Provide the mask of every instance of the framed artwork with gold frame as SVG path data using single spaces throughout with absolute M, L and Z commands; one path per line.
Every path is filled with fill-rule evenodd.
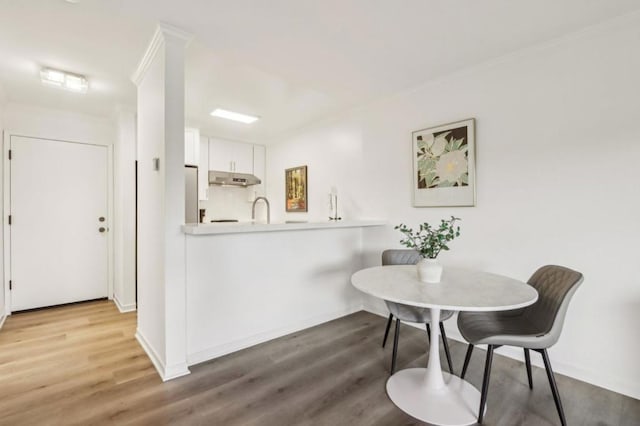
M 286 212 L 308 212 L 307 197 L 307 166 L 300 166 L 298 167 L 290 168 L 285 170 L 285 188 Z

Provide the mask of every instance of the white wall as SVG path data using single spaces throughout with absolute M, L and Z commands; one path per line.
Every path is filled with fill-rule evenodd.
M 339 200 L 338 204 L 339 214 L 343 219 L 348 219 L 378 216 L 377 214 L 369 215 L 362 207 L 364 200 L 361 194 L 366 178 L 362 159 L 364 146 L 361 123 L 356 119 L 339 119 L 313 126 L 302 133 L 289 136 L 285 143 L 275 144 L 267 149 L 267 194 L 271 204 L 272 217 L 275 221 L 288 220 L 298 220 L 321 221 L 327 220 L 331 214 L 329 206 L 329 195 L 332 187 L 337 187 Z M 307 165 L 308 212 L 285 212 L 285 169 Z
M 114 197 L 114 299 L 119 309 L 124 312 L 134 310 L 136 306 L 135 297 L 136 274 L 135 231 L 136 222 L 135 201 L 135 164 L 137 152 L 136 141 L 136 116 L 134 111 L 123 107 L 116 111 L 116 142 L 114 148 L 114 164 L 115 174 Z
M 2 147 L 2 151 L 4 154 L 4 141 L 2 136 L 5 128 L 4 124 L 5 120 L 5 110 L 6 98 L 4 89 L 0 83 L 0 147 Z M 5 292 L 8 291 L 3 284 L 0 288 L 0 326 L 1 328 L 5 318 Z M 0 225 L 0 251 L 4 258 L 4 227 Z M 0 177 L 4 177 L 4 161 L 0 161 Z M 0 277 L 3 277 L 4 282 L 4 262 L 0 262 Z M 0 185 L 1 198 L 4 199 L 4 185 Z
M 113 120 L 109 118 L 71 112 L 17 103 L 9 103 L 6 107 L 5 129 L 13 133 L 25 136 L 74 141 L 104 145 L 113 145 L 115 138 L 115 130 Z
M 138 155 L 138 322 L 137 337 L 151 358 L 161 376 L 165 380 L 189 373 L 186 362 L 185 263 L 185 237 L 181 230 L 184 219 L 184 54 L 186 36 L 178 30 L 160 24 L 133 79 L 138 86 L 137 127 Z M 159 159 L 159 169 L 154 169 L 154 158 Z
M 207 190 L 208 199 L 199 201 L 199 207 L 206 209 L 205 221 L 207 222 L 213 219 L 237 219 L 240 221 L 251 221 L 251 212 L 253 189 L 250 187 L 246 188 L 242 187 L 229 187 L 210 185 Z M 265 218 L 266 213 L 258 215 L 258 210 L 255 210 L 259 219 Z
M 159 171 L 153 170 L 153 159 L 163 157 L 164 141 L 164 53 L 159 52 L 148 69 L 144 79 L 138 86 L 138 122 L 137 126 L 138 156 L 138 312 L 138 331 L 155 354 L 159 362 L 165 363 L 165 308 L 164 271 L 162 267 L 164 263 L 164 208 L 163 204 L 164 176 Z
M 549 351 L 557 371 L 640 399 L 640 364 L 636 361 L 640 348 L 636 327 L 640 322 L 640 265 L 637 260 L 640 237 L 640 171 L 640 83 L 640 23 L 637 15 L 626 17 L 563 39 L 487 63 L 365 107 L 285 138 L 269 151 L 270 196 L 281 205 L 284 190 L 281 176 L 284 167 L 309 164 L 310 216 L 323 217 L 326 209 L 319 198 L 335 180 L 339 186 L 348 186 L 351 180 L 360 183 L 346 190 L 346 204 L 354 206 L 353 213 L 388 218 L 389 226 L 381 230 L 365 230 L 364 247 L 367 265 L 379 264 L 380 251 L 398 246 L 399 235 L 392 225 L 436 220 L 453 214 L 462 218 L 462 235 L 442 257 L 444 265 L 465 265 L 526 280 L 537 267 L 552 262 L 583 271 L 586 280 L 572 302 L 560 342 Z M 412 173 L 411 131 L 471 117 L 476 117 L 477 163 L 477 206 L 472 208 L 413 208 L 411 198 Z M 455 321 L 447 324 L 450 335 L 457 335 Z
M 185 132 L 185 107 L 184 103 L 185 91 L 184 87 L 185 81 L 184 69 L 185 59 L 186 35 L 165 36 L 166 47 L 165 70 L 165 136 L 163 157 L 165 165 L 164 198 L 163 200 L 165 217 L 164 228 L 165 249 L 164 258 L 164 278 L 166 294 L 165 304 L 167 321 L 165 330 L 167 339 L 166 366 L 167 378 L 189 373 L 186 362 L 186 279 L 185 236 L 181 228 L 185 221 L 185 176 L 184 172 Z

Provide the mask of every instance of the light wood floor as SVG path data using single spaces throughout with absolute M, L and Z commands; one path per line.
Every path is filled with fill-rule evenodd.
M 159 425 L 410 425 L 421 424 L 398 410 L 387 398 L 385 388 L 391 353 L 390 343 L 384 351 L 380 345 L 386 319 L 362 312 L 192 367 L 191 375 L 166 383 L 161 382 L 150 362 L 134 338 L 136 313 L 120 314 L 111 302 L 100 301 L 14 315 L 8 318 L 0 334 L 0 425 L 138 424 Z M 534 368 L 534 391 L 528 389 L 524 367 L 519 362 L 495 356 L 485 425 L 550 425 L 559 423 L 544 371 Z M 640 401 L 557 375 L 569 425 L 640 425 Z M 400 339 L 399 368 L 425 365 L 426 334 L 417 329 L 403 325 Z M 476 351 L 466 378 L 479 387 L 483 364 L 483 351 Z M 464 357 L 465 345 L 451 341 L 454 363 L 458 373 Z

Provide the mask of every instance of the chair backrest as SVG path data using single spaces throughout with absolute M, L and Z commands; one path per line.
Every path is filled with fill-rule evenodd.
M 430 309 L 411 306 L 385 300 L 385 303 L 391 314 L 399 320 L 417 323 L 426 323 L 430 321 Z M 389 249 L 382 252 L 382 265 L 412 265 L 417 263 L 421 257 L 417 251 L 410 249 Z
M 382 265 L 397 265 L 416 264 L 420 259 L 420 255 L 417 251 L 409 249 L 391 249 L 383 251 L 382 256 Z
M 527 282 L 538 291 L 539 297 L 536 303 L 524 309 L 523 313 L 536 327 L 540 334 L 544 336 L 545 341 L 547 347 L 557 342 L 561 332 L 570 300 L 583 280 L 583 274 L 565 267 L 554 265 L 547 265 L 538 269 Z

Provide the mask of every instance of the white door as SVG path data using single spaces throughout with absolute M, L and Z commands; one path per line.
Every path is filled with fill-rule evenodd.
M 10 212 L 11 216 L 10 239 L 11 279 L 12 283 L 11 306 L 14 311 L 107 297 L 108 291 L 107 267 L 108 261 L 108 222 L 107 148 L 102 146 L 11 136 L 10 187 Z

